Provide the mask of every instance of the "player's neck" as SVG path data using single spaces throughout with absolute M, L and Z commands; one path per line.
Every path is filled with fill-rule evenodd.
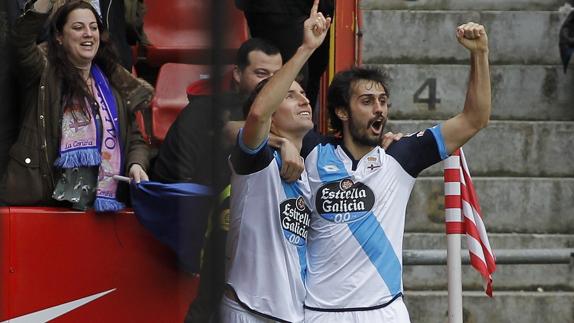
M 271 133 L 281 138 L 285 139 L 295 146 L 295 147 L 299 152 L 301 151 L 304 134 L 294 133 L 285 132 L 277 131 L 277 129 L 272 129 Z
M 302 146 L 303 136 L 293 136 L 291 137 L 289 136 L 284 137 L 291 142 L 300 153 Z
M 350 134 L 343 136 L 343 143 L 345 147 L 345 148 L 352 156 L 355 160 L 359 160 L 365 156 L 367 154 L 372 151 L 375 147 L 357 142 Z

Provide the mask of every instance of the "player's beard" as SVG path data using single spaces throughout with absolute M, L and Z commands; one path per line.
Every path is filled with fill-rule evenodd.
M 381 132 L 380 136 L 374 137 L 368 135 L 371 125 L 376 118 L 371 119 L 367 124 L 366 128 L 357 123 L 355 119 L 349 114 L 349 121 L 350 119 L 349 126 L 350 134 L 354 142 L 358 144 L 370 147 L 374 147 L 380 144 L 382 133 L 383 135 L 383 130 L 386 124 L 387 118 L 382 118 Z

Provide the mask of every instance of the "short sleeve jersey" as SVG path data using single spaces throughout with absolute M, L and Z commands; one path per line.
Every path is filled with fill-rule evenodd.
M 447 157 L 439 125 L 406 137 L 394 143 L 386 151 L 378 146 L 357 161 L 338 143 L 319 144 L 310 149 L 305 162 L 312 195 L 313 216 L 311 221 L 307 248 L 308 268 L 306 279 L 307 292 L 305 306 L 310 309 L 344 311 L 378 308 L 402 293 L 402 245 L 404 230 L 406 206 L 416 178 L 422 170 Z
M 308 204 L 310 193 L 305 172 L 297 182 L 289 183 L 282 181 L 280 175 L 281 162 L 279 154 L 264 143 L 255 150 L 251 150 L 243 145 L 240 139 L 230 158 L 232 171 L 231 190 L 231 215 L 226 252 L 227 284 L 234 289 L 241 305 L 266 317 L 280 322 L 302 322 L 304 318 L 304 300 L 305 294 L 304 279 L 306 271 L 306 243 L 311 214 Z

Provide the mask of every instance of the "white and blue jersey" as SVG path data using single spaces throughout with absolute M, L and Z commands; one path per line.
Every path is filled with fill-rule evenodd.
M 312 194 L 312 204 L 313 214 L 309 230 L 307 249 L 308 266 L 306 280 L 307 293 L 305 303 L 307 309 L 321 311 L 351 311 L 381 308 L 402 295 L 402 251 L 406 206 L 416 178 L 421 171 L 447 157 L 439 125 L 406 137 L 391 145 L 387 150 L 377 147 L 357 161 L 338 143 L 319 144 L 311 148 L 305 162 Z
M 266 141 L 257 149 L 251 150 L 243 145 L 240 138 L 237 146 L 231 154 L 230 161 L 232 170 L 231 189 L 231 214 L 226 253 L 226 282 L 236 293 L 240 304 L 251 311 L 271 319 L 284 322 L 302 322 L 304 318 L 304 311 L 303 307 L 305 294 L 304 282 L 306 270 L 306 243 L 311 214 L 308 204 L 310 192 L 305 172 L 296 183 L 288 183 L 281 180 L 280 175 L 281 162 L 279 154 L 268 146 Z

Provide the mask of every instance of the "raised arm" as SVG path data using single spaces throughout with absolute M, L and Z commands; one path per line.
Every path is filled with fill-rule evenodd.
M 450 154 L 465 143 L 479 131 L 487 125 L 490 117 L 491 109 L 491 90 L 488 55 L 489 53 L 487 36 L 484 26 L 471 22 L 458 27 L 456 36 L 460 44 L 470 51 L 470 75 L 464 107 L 462 112 L 454 117 L 444 122 L 441 129 L 447 151 Z
M 15 55 L 19 69 L 19 77 L 25 87 L 39 81 L 46 59 L 45 53 L 37 46 L 36 41 L 38 35 L 41 31 L 52 7 L 51 0 L 38 0 L 33 4 L 31 9 L 17 19 L 11 32 L 10 43 Z
M 244 126 L 242 135 L 242 139 L 247 148 L 254 149 L 260 146 L 266 139 L 270 131 L 271 117 L 285 96 L 300 70 L 316 48 L 320 46 L 324 39 L 331 22 L 331 18 L 325 18 L 318 10 L 318 6 L 319 0 L 315 0 L 309 17 L 304 23 L 304 30 L 303 43 L 298 49 L 294 55 L 269 81 L 263 88 L 254 101 L 251 107 Z

